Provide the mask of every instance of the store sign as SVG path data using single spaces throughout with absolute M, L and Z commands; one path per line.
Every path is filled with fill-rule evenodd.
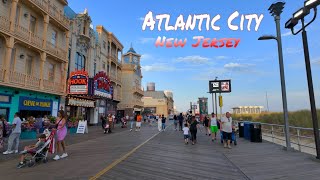
M 75 99 L 72 98 L 68 99 L 68 104 L 69 106 L 73 106 L 88 107 L 94 107 L 94 101 L 79 99 Z
M 19 110 L 23 110 L 38 111 L 52 111 L 52 107 L 53 103 L 52 100 L 44 99 L 33 98 L 25 97 L 21 96 L 19 102 Z
M 106 74 L 105 72 L 101 71 L 94 76 L 94 95 L 104 97 L 110 99 L 114 98 L 113 97 L 113 88 L 111 84 L 110 80 Z
M 231 91 L 231 80 L 216 80 L 212 81 L 209 81 L 209 93 L 230 93 Z
M 69 94 L 88 94 L 88 72 L 84 71 L 74 71 L 76 72 L 71 72 L 71 74 L 68 83 L 68 88 Z

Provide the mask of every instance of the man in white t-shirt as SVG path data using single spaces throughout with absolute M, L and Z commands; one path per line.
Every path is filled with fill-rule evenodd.
M 217 124 L 217 120 L 215 114 L 215 113 L 210 114 L 212 115 L 211 119 L 210 120 L 210 128 L 212 136 L 212 141 L 213 143 L 215 139 L 216 141 L 216 137 L 218 130 Z
M 190 128 L 189 130 L 188 124 L 185 124 L 184 129 L 183 127 L 184 136 L 185 144 L 188 144 L 189 138 L 189 134 Z
M 231 149 L 230 142 L 231 142 L 232 134 L 232 120 L 231 115 L 228 111 L 226 114 L 226 117 L 223 117 L 221 121 L 222 125 L 223 138 L 224 142 L 224 147 L 227 148 Z
M 9 137 L 8 142 L 8 146 L 7 151 L 3 152 L 4 155 L 6 155 L 14 153 L 18 153 L 19 142 L 21 131 L 21 122 L 20 115 L 17 111 L 17 113 L 15 113 L 13 123 L 12 121 L 13 128 L 12 126 L 12 131 Z M 14 151 L 13 149 L 12 151 L 13 144 L 15 142 L 16 142 Z

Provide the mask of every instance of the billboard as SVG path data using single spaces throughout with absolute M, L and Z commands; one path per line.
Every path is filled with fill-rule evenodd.
M 209 81 L 209 93 L 230 93 L 231 91 L 231 80 L 212 80 L 214 81 Z

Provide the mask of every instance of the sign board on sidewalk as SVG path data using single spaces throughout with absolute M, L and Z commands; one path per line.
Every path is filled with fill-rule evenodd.
M 231 91 L 231 80 L 212 80 L 214 81 L 209 81 L 209 93 L 230 93 Z
M 79 134 L 89 133 L 88 132 L 87 120 L 80 120 L 78 124 L 77 131 L 76 133 Z

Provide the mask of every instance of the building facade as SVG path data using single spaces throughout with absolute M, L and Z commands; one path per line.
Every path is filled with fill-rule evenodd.
M 123 46 L 121 43 L 113 33 L 107 31 L 103 26 L 99 25 L 96 28 L 98 38 L 98 42 L 101 48 L 100 53 L 100 62 L 96 65 L 100 70 L 105 72 L 110 79 L 113 90 L 113 98 L 107 101 L 106 104 L 107 114 L 111 114 L 116 115 L 117 113 L 119 101 L 120 103 L 122 99 L 122 64 L 121 62 Z
M 240 106 L 232 108 L 233 112 L 233 114 L 259 114 L 261 113 L 263 108 L 265 107 L 262 106 Z
M 140 61 L 141 55 L 137 54 L 135 50 L 131 47 L 127 53 L 123 55 L 122 62 L 122 84 L 123 82 L 122 91 L 122 101 L 120 102 L 118 111 L 121 117 L 123 117 L 127 115 L 132 116 L 136 113 L 141 113 L 142 110 L 144 105 L 141 99 L 142 99 L 144 93 L 141 87 L 142 75 Z
M 175 110 L 174 112 L 174 107 L 173 92 L 171 91 L 165 90 L 164 92 L 167 98 L 168 106 L 168 114 L 174 114 Z
M 147 91 L 144 91 L 144 96 L 142 99 L 142 100 L 144 104 L 144 113 L 151 114 L 163 115 L 166 117 L 168 117 L 171 113 L 171 111 L 173 115 L 173 109 L 174 105 L 171 106 L 170 103 L 173 103 L 173 94 L 169 94 L 173 92 L 167 91 L 166 91 L 166 93 L 172 97 L 168 97 L 166 94 L 165 91 L 156 91 L 155 88 L 155 84 L 153 83 L 148 83 L 147 87 Z
M 7 119 L 11 121 L 15 112 L 20 112 L 23 118 L 31 116 L 57 115 L 57 112 L 60 108 L 60 98 L 65 96 L 67 68 L 68 68 L 68 49 L 67 42 L 69 42 L 69 22 L 68 18 L 64 16 L 64 7 L 68 4 L 67 0 L 55 0 L 38 2 L 33 0 L 27 1 L 15 0 L 0 1 L 0 114 L 4 114 Z

